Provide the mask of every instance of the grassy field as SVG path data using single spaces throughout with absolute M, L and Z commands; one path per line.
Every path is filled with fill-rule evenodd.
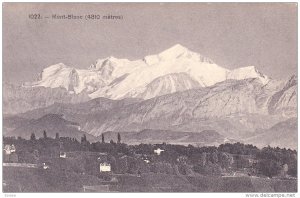
M 174 175 L 166 174 L 158 174 L 150 173 L 148 174 L 144 174 L 140 177 L 133 175 L 116 175 L 117 181 L 115 184 L 110 184 L 109 191 L 130 192 L 297 192 L 297 180 L 284 180 L 246 177 L 214 177 L 197 175 L 193 176 Z M 83 175 L 70 172 L 65 172 L 57 170 L 46 170 L 29 168 L 3 167 L 3 191 L 6 192 L 81 192 L 83 189 L 83 185 L 88 186 L 99 185 L 103 184 L 103 180 L 91 175 Z
M 64 172 L 57 170 L 52 169 L 48 170 L 28 168 L 3 167 L 3 183 L 4 181 L 3 190 L 5 192 L 77 192 L 82 191 L 82 185 L 96 185 L 101 184 L 101 180 L 94 176 L 88 175 L 80 175 L 75 173 L 69 172 Z

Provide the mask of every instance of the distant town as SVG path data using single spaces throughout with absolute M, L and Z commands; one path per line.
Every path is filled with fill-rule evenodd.
M 48 137 L 47 132 L 43 130 L 43 137 L 37 139 L 34 133 L 27 139 L 19 137 L 3 137 L 3 186 L 4 192 L 53 192 L 115 192 L 120 191 L 124 192 L 159 191 L 236 191 L 231 187 L 225 188 L 229 183 L 242 186 L 236 189 L 247 191 L 250 190 L 244 188 L 254 188 L 250 191 L 258 191 L 256 185 L 248 185 L 247 182 L 252 181 L 263 183 L 266 188 L 270 187 L 274 190 L 285 191 L 297 191 L 297 150 L 267 147 L 260 149 L 253 145 L 238 143 L 228 143 L 215 146 L 197 147 L 193 146 L 173 145 L 165 143 L 157 144 L 150 144 L 128 145 L 122 141 L 122 134 L 118 133 L 116 143 L 112 140 L 106 140 L 103 134 L 101 142 L 90 143 L 84 134 L 80 140 L 68 137 L 62 137 L 57 133 L 55 137 Z M 219 182 L 219 186 L 215 182 Z

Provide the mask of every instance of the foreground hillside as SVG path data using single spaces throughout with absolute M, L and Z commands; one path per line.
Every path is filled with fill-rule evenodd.
M 128 192 L 238 192 L 295 192 L 297 184 L 297 151 L 292 149 L 266 147 L 261 149 L 249 144 L 231 143 L 222 144 L 218 146 L 207 146 L 199 147 L 168 144 L 150 144 L 128 145 L 121 142 L 120 136 L 116 144 L 113 140 L 106 144 L 105 139 L 92 143 L 83 135 L 80 141 L 74 138 L 57 136 L 53 139 L 45 134 L 43 138 L 36 138 L 32 135 L 30 140 L 13 137 L 4 137 L 3 142 L 5 149 L 3 153 L 3 166 L 4 192 L 72 192 L 83 191 L 83 189 Z M 109 170 L 103 171 L 103 166 L 110 166 Z
M 160 173 L 156 174 L 151 173 L 149 174 L 144 174 L 140 177 L 133 175 L 120 175 L 116 176 L 118 182 L 115 184 L 109 185 L 109 191 L 116 192 L 265 192 L 297 192 L 297 180 L 291 180 L 267 179 L 261 178 L 239 177 L 228 177 L 202 176 L 201 175 L 195 176 L 169 175 Z M 103 185 L 104 181 L 92 175 L 80 175 L 75 173 L 63 172 L 56 170 L 43 171 L 43 170 L 20 168 L 15 168 L 3 167 L 3 179 L 5 183 L 3 189 L 5 193 L 12 192 L 83 192 L 83 186 L 92 186 Z

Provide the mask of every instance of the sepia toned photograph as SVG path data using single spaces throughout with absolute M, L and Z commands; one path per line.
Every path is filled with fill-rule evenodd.
M 31 193 L 66 192 L 79 193 L 174 192 L 213 193 L 284 193 L 285 197 L 294 197 L 297 192 L 298 104 L 297 92 L 298 52 L 298 3 L 10 3 L 4 2 L 2 7 L 2 193 Z

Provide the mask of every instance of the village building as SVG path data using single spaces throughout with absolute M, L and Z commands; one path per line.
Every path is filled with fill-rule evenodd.
M 111 172 L 111 164 L 109 163 L 108 154 L 106 153 L 97 153 L 96 158 L 99 163 L 99 171 L 102 172 Z
M 7 155 L 11 154 L 10 145 L 5 145 L 4 148 L 5 154 Z
M 158 147 L 155 151 L 154 149 L 154 153 L 157 153 L 155 154 L 160 155 L 161 153 L 161 152 L 165 151 L 159 148 Z
M 14 145 L 13 144 L 11 145 L 5 145 L 4 150 L 6 155 L 10 155 L 12 153 L 16 152 L 16 149 Z
M 60 158 L 66 158 L 67 157 L 66 152 L 60 152 Z
M 11 153 L 17 152 L 16 151 L 16 149 L 14 145 L 12 144 L 10 149 Z
M 50 168 L 48 164 L 44 163 L 43 162 L 42 167 L 45 171 L 46 170 Z
M 18 155 L 17 155 L 15 146 L 13 144 L 11 145 L 5 145 L 4 148 L 4 152 L 3 161 L 6 162 L 14 163 L 18 162 Z
M 99 168 L 100 168 L 100 172 L 111 172 L 111 164 L 110 164 L 106 162 L 102 163 L 100 163 Z

